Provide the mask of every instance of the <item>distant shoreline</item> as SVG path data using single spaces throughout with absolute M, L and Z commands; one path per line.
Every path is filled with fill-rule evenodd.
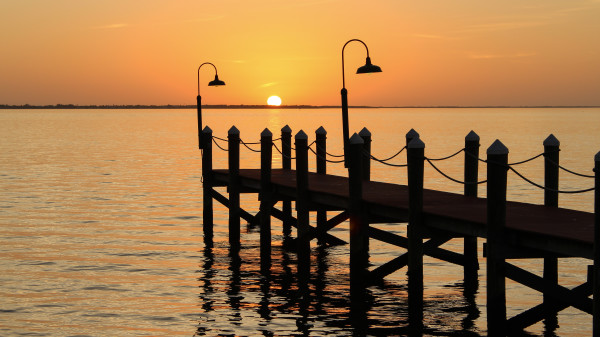
M 45 105 L 26 105 L 0 105 L 0 109 L 196 109 L 197 105 L 81 105 L 67 104 Z M 365 108 L 369 109 L 390 108 L 404 109 L 409 108 L 413 109 L 430 108 L 599 108 L 600 106 L 350 106 L 350 108 Z M 283 105 L 279 106 L 259 105 L 245 105 L 203 105 L 202 109 L 314 109 L 337 108 L 341 108 L 340 106 L 330 105 L 321 105 L 317 106 L 311 105 Z

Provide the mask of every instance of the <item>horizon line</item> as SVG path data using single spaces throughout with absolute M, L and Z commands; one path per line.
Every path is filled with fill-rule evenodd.
M 159 105 L 137 104 L 118 104 L 86 105 L 66 104 L 44 105 L 29 105 L 31 104 L 16 105 L 0 104 L 0 109 L 186 109 L 197 108 L 196 104 L 169 104 Z M 600 108 L 600 105 L 421 105 L 391 106 L 380 106 L 357 105 L 348 107 L 350 108 L 387 109 L 392 108 L 402 109 L 409 108 Z M 232 105 L 222 104 L 213 104 L 209 105 L 202 105 L 202 108 L 209 109 L 312 109 L 335 108 L 341 108 L 341 105 L 281 105 L 277 106 L 258 104 L 236 104 Z

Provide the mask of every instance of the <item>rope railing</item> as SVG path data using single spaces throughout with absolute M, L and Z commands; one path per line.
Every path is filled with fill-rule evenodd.
M 582 177 L 587 178 L 595 178 L 595 176 L 593 175 L 589 175 L 578 173 L 566 168 L 546 157 L 546 153 L 542 153 L 526 160 L 525 160 L 518 162 L 508 164 L 510 165 L 519 165 L 533 160 L 538 158 L 542 156 L 544 156 L 547 161 L 556 166 L 560 169 L 571 174 Z M 471 153 L 465 152 L 469 156 L 477 158 L 478 160 L 479 161 L 487 164 L 487 160 L 482 159 L 478 157 L 473 156 Z
M 326 161 L 326 162 L 333 163 L 342 163 L 346 160 L 345 159 L 337 160 L 331 160 L 326 158 L 326 156 L 324 157 L 318 154 L 317 153 L 312 147 L 313 146 L 309 146 L 310 151 L 314 153 L 317 157 L 322 159 Z
M 292 160 L 294 160 L 297 158 L 295 157 L 288 156 L 284 154 L 283 153 L 283 152 L 279 149 L 275 143 L 273 143 L 273 147 L 283 156 Z
M 371 158 L 369 159 L 375 160 L 375 161 L 387 166 L 394 167 L 406 167 L 409 165 L 405 164 L 395 164 L 389 163 L 385 161 L 380 160 L 376 158 L 370 154 L 366 151 L 364 151 L 363 154 L 364 156 L 369 157 Z
M 426 160 L 431 161 L 441 161 L 453 158 L 454 157 L 459 154 L 465 150 L 465 148 L 463 148 L 453 154 L 446 157 L 438 158 L 425 158 Z
M 550 191 L 558 193 L 571 194 L 582 193 L 589 192 L 595 190 L 595 188 L 591 188 L 579 190 L 559 190 L 551 189 L 536 183 L 529 179 L 512 167 L 518 165 L 531 161 L 545 155 L 545 153 L 540 154 L 523 161 L 508 164 L 506 169 L 512 171 L 518 176 L 525 181 L 534 186 L 541 189 Z M 464 182 L 457 179 L 451 177 L 445 173 L 433 164 L 434 159 L 427 158 L 423 158 L 439 173 L 446 178 L 454 182 L 462 184 L 475 184 L 475 182 Z M 570 173 L 588 178 L 594 178 L 594 176 L 579 174 L 563 168 L 561 169 L 565 170 Z M 446 158 L 441 158 L 439 160 L 448 159 L 456 155 L 464 150 L 464 149 Z M 487 164 L 489 161 L 478 158 L 477 159 Z M 481 184 L 487 182 L 487 180 L 476 182 L 476 184 Z M 556 163 L 550 160 L 550 162 L 560 167 L 562 167 Z M 472 155 L 466 152 L 468 155 Z
M 389 157 L 385 159 L 379 159 L 374 156 L 371 154 L 370 153 L 370 158 L 381 163 L 387 162 L 388 161 L 394 158 L 404 151 L 406 148 L 406 146 L 405 146 L 396 153 L 390 157 Z
M 508 165 L 507 169 L 512 171 L 513 172 L 522 179 L 530 184 L 543 190 L 547 190 L 553 192 L 568 194 L 573 194 L 589 192 L 595 190 L 595 187 L 590 188 L 581 190 L 559 190 L 551 189 L 536 183 L 527 178 L 515 169 L 509 165 Z
M 245 145 L 258 145 L 262 143 L 260 141 L 256 142 L 245 142 L 241 139 L 240 138 L 240 143 L 244 144 Z
M 439 173 L 446 178 L 454 182 L 464 185 L 469 185 L 473 184 L 477 185 L 482 184 L 487 182 L 487 180 L 480 181 L 474 182 L 466 182 L 453 178 L 446 174 L 433 164 L 433 159 L 430 159 L 425 157 L 424 159 Z
M 325 150 L 326 155 L 333 157 L 340 158 L 340 157 L 344 157 L 344 154 L 339 155 L 335 155 L 330 153 L 326 151 Z M 324 149 L 317 144 L 315 144 L 317 148 L 317 149 L 322 150 Z M 315 143 L 314 141 L 313 143 Z
M 216 139 L 222 140 L 217 137 L 214 137 L 213 135 L 212 139 L 213 143 L 215 143 L 216 146 L 223 151 L 227 152 L 229 150 L 222 147 L 217 143 Z
M 548 158 L 546 158 L 547 161 L 554 165 L 559 167 L 562 170 L 572 174 L 578 176 L 586 178 L 595 178 L 595 176 L 593 175 L 587 175 L 575 172 L 564 167 L 555 162 Z
M 213 135 L 212 138 L 222 141 L 228 142 L 227 141 L 229 140 L 222 138 L 218 137 Z
M 558 193 L 570 194 L 585 193 L 595 190 L 595 187 L 578 190 L 559 190 L 548 188 L 533 181 L 516 170 L 513 166 L 524 164 L 539 158 L 544 157 L 550 163 L 564 171 L 577 176 L 587 178 L 595 178 L 595 175 L 588 175 L 575 172 L 564 167 L 553 161 L 547 157 L 547 153 L 543 152 L 530 158 L 520 161 L 507 164 L 506 169 L 513 172 L 524 181 L 540 189 Z M 488 164 L 490 162 L 473 155 L 463 148 L 448 156 L 439 158 L 422 158 L 426 161 L 442 176 L 451 181 L 464 185 L 475 184 L 479 185 L 487 182 L 487 180 L 472 182 L 465 182 L 452 177 L 445 173 L 432 162 L 437 161 L 443 161 L 454 157 L 463 152 L 481 162 Z M 325 151 L 325 156 L 319 155 L 313 146 L 322 151 L 324 149 L 314 140 L 308 147 L 317 157 L 331 163 L 344 163 L 344 155 L 335 155 Z M 396 164 L 388 163 L 388 161 L 396 157 L 404 151 L 407 147 L 405 146 L 393 155 L 384 159 L 379 159 L 363 149 L 363 155 L 375 161 L 390 167 L 407 167 L 407 164 Z M 212 135 L 212 142 L 221 150 L 226 152 L 230 150 L 221 146 L 216 140 L 227 142 L 229 140 Z M 251 151 L 259 154 L 261 150 L 252 149 L 249 145 L 261 144 L 261 142 L 245 142 L 241 139 L 238 141 Z M 282 139 L 280 138 L 273 140 L 272 146 L 283 156 L 292 160 L 296 158 L 284 154 L 274 141 Z M 327 156 L 341 158 L 341 160 L 332 160 L 327 158 Z
M 262 151 L 260 150 L 256 150 L 251 148 L 248 144 L 260 144 L 260 142 L 256 143 L 247 143 L 241 140 L 240 139 L 240 143 L 244 145 L 245 147 L 251 151 L 256 153 L 260 153 Z
M 534 160 L 540 157 L 545 155 L 545 153 L 541 153 L 537 155 L 525 160 L 517 162 L 507 164 L 510 166 L 513 165 L 518 165 L 526 163 Z

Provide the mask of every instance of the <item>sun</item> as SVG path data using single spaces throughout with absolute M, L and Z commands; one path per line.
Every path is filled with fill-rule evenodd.
M 280 106 L 282 102 L 281 98 L 277 96 L 270 96 L 267 100 L 267 104 L 270 106 Z

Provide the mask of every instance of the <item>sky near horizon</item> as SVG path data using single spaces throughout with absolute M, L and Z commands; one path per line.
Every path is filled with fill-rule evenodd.
M 357 37 L 367 44 L 372 62 L 382 68 L 383 73 L 356 75 L 356 69 L 365 63 L 366 50 L 359 42 L 350 43 L 344 51 L 346 82 L 350 105 L 397 106 L 482 105 L 600 105 L 600 0 L 514 0 L 492 1 L 468 0 L 378 1 L 332 0 L 193 0 L 0 0 L 0 104 L 100 104 L 195 104 L 197 92 L 197 68 L 203 61 L 215 64 L 225 87 L 208 87 L 207 83 L 214 78 L 214 69 L 203 65 L 200 75 L 203 104 L 265 104 L 270 95 L 279 95 L 285 104 L 339 105 L 342 83 L 341 50 L 346 41 Z

